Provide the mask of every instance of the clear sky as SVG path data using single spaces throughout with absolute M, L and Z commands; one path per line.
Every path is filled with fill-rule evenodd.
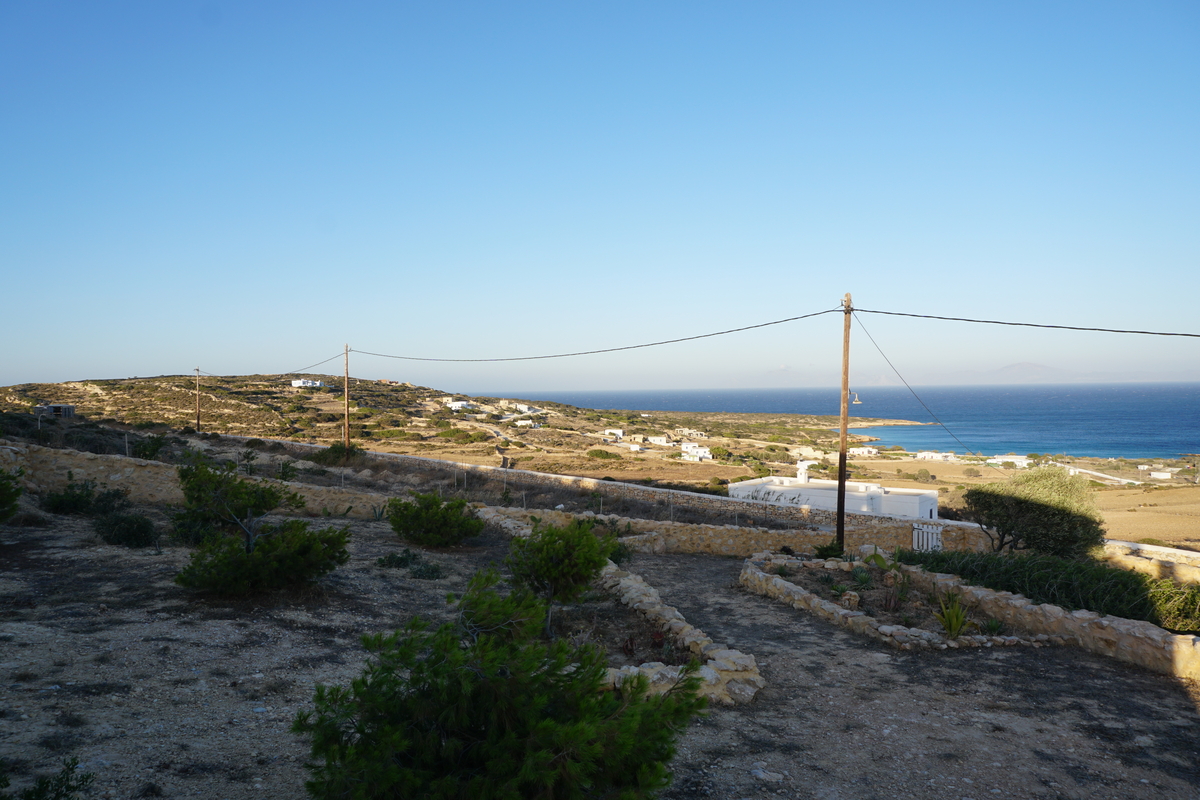
M 857 308 L 1053 324 L 1200 333 L 1200 4 L 1193 2 L 545 2 L 0 2 L 0 384 L 164 374 L 286 373 L 352 349 L 429 358 L 497 358 L 607 348 L 693 335 L 833 309 L 849 291 Z M 605 356 L 495 364 L 409 362 L 352 354 L 351 372 L 470 393 L 554 389 L 835 386 L 841 369 L 840 313 L 750 332 Z M 1035 364 L 1067 377 L 1200 380 L 1200 340 L 1007 328 L 861 314 L 859 320 L 910 383 L 984 380 L 1011 364 Z M 853 383 L 860 386 L 895 380 L 860 325 L 854 332 Z M 313 371 L 341 373 L 341 358 Z

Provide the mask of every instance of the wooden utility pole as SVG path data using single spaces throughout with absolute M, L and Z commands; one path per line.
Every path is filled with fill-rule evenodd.
M 200 371 L 198 367 L 195 370 L 195 402 L 196 406 L 195 410 L 196 416 L 196 431 L 200 433 L 201 427 L 200 394 Z
M 348 364 L 349 344 L 345 345 L 344 363 L 345 367 L 344 376 L 344 431 L 343 444 L 348 452 L 350 445 L 350 432 L 349 409 L 350 405 L 349 396 L 349 377 Z
M 844 320 L 840 415 L 839 462 L 837 501 L 837 519 L 836 540 L 838 547 L 844 551 L 845 547 L 845 498 L 847 475 L 848 406 L 849 394 L 849 364 L 852 305 L 851 294 L 847 293 L 843 302 Z

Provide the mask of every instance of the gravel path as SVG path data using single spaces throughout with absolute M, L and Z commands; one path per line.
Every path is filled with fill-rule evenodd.
M 1200 798 L 1200 692 L 1197 687 L 1069 648 L 1007 648 L 936 652 L 900 652 L 875 643 L 770 600 L 745 593 L 736 583 L 742 560 L 709 556 L 639 556 L 626 566 L 658 589 L 664 599 L 716 641 L 755 655 L 768 685 L 750 707 L 714 708 L 684 736 L 675 764 L 676 780 L 667 798 L 780 796 L 826 800 L 1008 798 Z

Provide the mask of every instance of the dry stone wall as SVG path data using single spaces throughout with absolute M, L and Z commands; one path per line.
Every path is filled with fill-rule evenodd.
M 1156 578 L 1168 578 L 1180 583 L 1200 583 L 1200 553 L 1185 551 L 1172 548 L 1118 541 L 1114 540 L 1105 544 L 1105 558 L 1110 564 L 1149 575 Z
M 916 590 L 939 594 L 954 591 L 964 606 L 975 609 L 980 615 L 1000 620 L 1008 626 L 1034 634 L 1031 644 L 1071 644 L 1161 673 L 1192 679 L 1200 679 L 1200 636 L 1171 633 L 1151 623 L 1098 614 L 1084 609 L 1070 612 L 1052 604 L 1036 604 L 1021 595 L 974 586 L 955 575 L 929 572 L 913 565 L 899 565 Z M 979 639 L 993 639 L 992 644 L 1019 644 L 1008 637 L 960 637 L 960 645 L 926 631 L 881 625 L 873 618 L 823 600 L 769 571 L 780 562 L 803 569 L 814 565 L 795 564 L 787 557 L 764 552 L 746 561 L 740 579 L 748 589 L 818 615 L 870 637 L 907 649 L 918 647 L 945 649 L 953 646 L 983 644 Z M 849 562 L 829 562 L 819 568 L 851 569 Z
M 114 455 L 104 455 L 21 444 L 0 440 L 0 468 L 26 470 L 22 480 L 26 491 L 39 494 L 64 490 L 69 482 L 94 481 L 102 488 L 127 490 L 132 502 L 151 505 L 182 505 L 184 501 L 178 478 L 176 467 L 159 462 Z M 286 483 L 289 489 L 298 492 L 305 500 L 304 513 L 317 517 L 326 511 L 332 514 L 341 514 L 351 507 L 350 517 L 367 519 L 373 516 L 372 509 L 387 504 L 389 495 L 296 483 Z

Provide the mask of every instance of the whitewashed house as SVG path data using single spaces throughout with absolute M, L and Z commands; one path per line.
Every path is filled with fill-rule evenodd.
M 951 463 L 959 460 L 956 454 L 952 452 L 924 451 L 919 451 L 915 457 L 918 460 L 934 461 Z
M 445 403 L 446 407 L 456 412 L 475 408 L 474 404 L 468 401 L 458 400 L 452 400 Z
M 603 435 L 607 436 L 619 441 L 624 437 L 624 429 L 607 429 L 603 431 Z
M 847 453 L 850 456 L 865 457 L 879 456 L 879 448 L 867 446 L 860 446 L 858 447 L 848 448 Z
M 987 459 L 986 463 L 992 465 L 999 466 L 1005 463 L 1011 463 L 1021 470 L 1030 467 L 1031 461 L 1028 457 L 1009 454 L 1007 455 L 998 455 Z
M 673 440 L 667 436 L 650 436 L 647 441 L 651 444 L 662 446 L 670 446 L 673 444 Z
M 541 424 L 527 419 L 516 420 L 515 425 L 518 427 L 536 429 L 541 428 Z
M 688 461 L 697 462 L 709 460 L 713 458 L 709 447 L 703 446 L 693 442 L 685 442 L 680 445 L 683 452 L 682 459 Z
M 731 498 L 759 501 L 788 506 L 806 506 L 815 509 L 836 511 L 838 482 L 834 480 L 813 480 L 808 477 L 806 462 L 800 462 L 796 478 L 773 476 L 728 484 L 728 493 Z M 845 508 L 848 513 L 932 520 L 938 519 L 938 490 L 929 490 L 885 487 L 879 484 L 851 481 L 846 481 Z
M 321 381 L 316 381 L 309 379 L 298 379 L 291 381 L 291 386 L 297 388 L 314 388 L 323 387 L 326 385 Z

